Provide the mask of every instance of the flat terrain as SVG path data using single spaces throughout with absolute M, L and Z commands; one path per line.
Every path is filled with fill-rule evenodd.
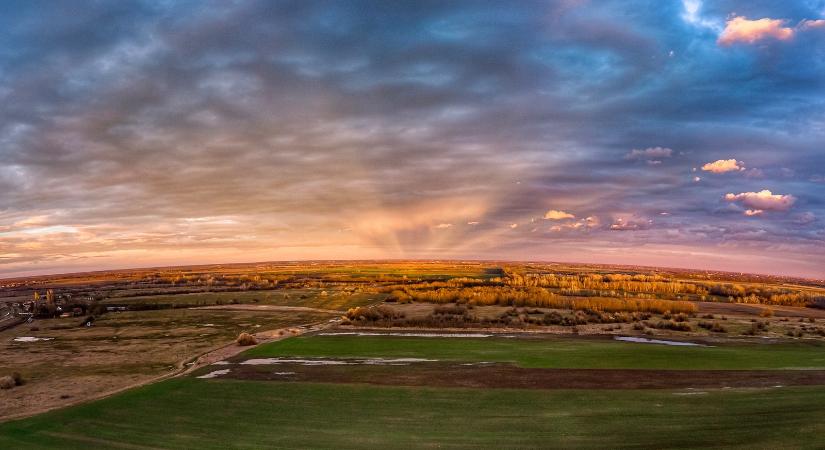
M 27 383 L 10 390 L 0 390 L 0 418 L 23 415 L 68 404 L 133 385 L 147 382 L 182 369 L 186 361 L 213 348 L 230 344 L 241 331 L 257 332 L 328 320 L 337 315 L 322 311 L 223 311 L 192 309 L 161 310 L 109 313 L 98 319 L 93 327 L 79 326 L 82 318 L 37 320 L 35 325 L 24 324 L 0 333 L 0 374 L 17 372 L 23 374 Z M 20 338 L 48 339 L 31 342 L 18 342 Z
M 227 361 L 205 367 L 187 377 L 164 381 L 91 403 L 0 425 L 0 448 L 86 448 L 91 445 L 115 448 L 248 448 L 274 447 L 309 448 L 409 447 L 632 448 L 715 447 L 742 448 L 821 448 L 825 427 L 820 418 L 825 411 L 825 381 L 820 370 L 772 370 L 773 376 L 819 377 L 816 386 L 779 386 L 770 378 L 755 386 L 708 386 L 705 377 L 733 382 L 751 372 L 718 368 L 796 367 L 813 357 L 808 365 L 825 366 L 818 344 L 745 344 L 726 347 L 684 347 L 584 339 L 467 338 L 315 336 L 297 337 L 260 346 Z M 673 359 L 709 357 L 708 369 L 674 372 L 636 368 L 622 372 L 593 368 L 636 366 L 648 357 L 655 360 L 665 355 Z M 518 374 L 533 373 L 565 374 L 567 381 L 605 370 L 603 380 L 591 379 L 584 390 L 561 386 L 524 386 Z M 662 378 L 657 386 L 622 386 L 617 375 Z M 197 379 L 227 368 L 229 372 L 247 370 L 238 378 Z M 470 382 L 466 387 L 450 386 L 445 374 Z M 310 373 L 345 376 L 350 378 L 301 378 Z M 248 365 L 241 363 L 267 357 L 275 359 Z M 580 366 L 588 369 L 526 368 Z M 470 383 L 494 376 L 494 383 Z M 639 359 L 628 358 L 634 351 L 643 356 Z M 689 371 L 694 378 L 678 379 Z M 479 362 L 502 361 L 489 366 Z
M 150 448 L 375 447 L 666 448 L 671 447 L 824 448 L 822 417 L 825 408 L 825 286 L 822 282 L 789 278 L 615 266 L 479 262 L 348 262 L 318 261 L 142 269 L 0 281 L 0 329 L 0 376 L 18 372 L 25 383 L 0 391 L 0 448 Z M 252 333 L 260 344 L 247 349 L 233 342 L 240 333 Z
M 534 368 L 716 370 L 797 369 L 825 369 L 825 344 L 817 341 L 790 343 L 749 342 L 718 344 L 714 346 L 676 346 L 621 342 L 603 338 L 567 338 L 559 337 L 539 338 L 437 338 L 378 336 L 315 336 L 299 337 L 262 345 L 247 352 L 243 356 L 259 358 L 288 356 L 303 357 L 360 358 L 366 357 L 435 359 L 440 361 L 511 362 L 521 367 Z
M 606 448 L 821 448 L 825 429 L 821 416 L 825 410 L 825 389 L 813 387 L 753 390 L 731 390 L 701 394 L 690 391 L 672 391 L 463 389 L 214 380 L 176 379 L 134 390 L 120 396 L 23 421 L 0 424 L 0 447 L 17 449 L 38 448 L 251 448 Z

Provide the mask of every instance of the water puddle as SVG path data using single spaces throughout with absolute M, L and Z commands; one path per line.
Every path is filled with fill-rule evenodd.
M 615 336 L 614 339 L 620 341 L 637 343 L 658 344 L 662 345 L 679 346 L 699 346 L 704 347 L 705 345 L 696 343 L 679 341 L 672 341 L 666 340 L 652 339 L 637 337 Z
M 354 363 L 340 360 L 321 360 L 299 359 L 266 358 L 256 358 L 247 360 L 240 363 L 242 365 L 264 365 L 287 364 L 299 364 L 308 366 L 312 366 L 316 365 L 320 366 L 327 365 L 350 365 Z
M 31 337 L 27 336 L 25 337 L 17 337 L 13 339 L 13 341 L 18 342 L 30 342 L 47 341 L 52 340 L 55 338 L 45 337 Z
M 491 334 L 473 333 L 427 333 L 405 332 L 329 332 L 325 333 L 319 333 L 320 336 L 388 336 L 411 337 L 415 337 L 438 338 L 442 337 L 453 338 L 486 338 L 495 336 Z
M 258 358 L 246 360 L 240 363 L 242 365 L 266 365 L 289 364 L 298 364 L 306 366 L 352 365 L 407 365 L 412 363 L 431 362 L 436 362 L 437 360 L 417 358 L 376 358 L 354 359 L 306 359 L 284 358 Z
M 221 375 L 224 375 L 229 373 L 231 369 L 224 369 L 220 370 L 217 370 L 201 376 L 196 377 L 202 379 L 208 379 L 215 378 Z

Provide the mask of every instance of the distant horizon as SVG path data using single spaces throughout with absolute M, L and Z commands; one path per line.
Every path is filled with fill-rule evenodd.
M 629 264 L 546 260 L 514 259 L 437 258 L 427 259 L 381 258 L 379 259 L 297 259 L 221 262 L 214 262 L 190 264 L 179 264 L 150 266 L 118 267 L 104 268 L 70 272 L 53 272 L 35 273 L 10 276 L 0 275 L 0 281 L 46 277 L 73 276 L 78 276 L 86 274 L 100 274 L 118 272 L 185 269 L 205 267 L 230 266 L 248 266 L 269 264 L 306 263 L 402 263 L 483 263 L 524 264 L 552 264 L 576 266 L 602 266 L 626 269 L 634 268 L 666 271 L 711 272 L 725 274 L 794 279 L 818 282 L 825 281 L 825 277 L 818 278 L 784 274 L 734 271 L 718 269 L 668 266 L 654 266 L 642 264 Z

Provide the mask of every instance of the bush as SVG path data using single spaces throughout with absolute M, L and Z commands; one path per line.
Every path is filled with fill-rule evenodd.
M 245 346 L 256 345 L 258 342 L 256 338 L 252 335 L 243 331 L 236 340 L 237 345 Z
M 767 331 L 767 323 L 759 322 L 754 320 L 750 328 L 743 333 L 746 335 L 755 335 L 763 331 Z
M 774 313 L 774 311 L 770 308 L 764 308 L 760 313 L 760 317 L 766 318 L 769 317 L 773 317 Z
M 700 327 L 708 330 L 712 332 L 722 333 L 726 333 L 727 329 L 717 322 L 700 321 L 698 325 Z
M 645 325 L 652 328 L 665 329 L 676 331 L 683 331 L 688 332 L 693 330 L 689 323 L 685 322 L 677 322 L 671 320 L 667 321 L 660 321 L 654 324 L 645 321 Z
M 6 376 L 0 377 L 0 389 L 10 389 L 16 386 L 17 385 L 13 377 L 8 375 Z

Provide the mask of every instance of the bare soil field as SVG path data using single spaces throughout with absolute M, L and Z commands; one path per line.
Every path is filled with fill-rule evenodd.
M 793 307 L 789 306 L 765 305 L 734 303 L 712 302 L 697 302 L 701 314 L 733 315 L 748 316 L 752 317 L 759 316 L 762 312 L 767 310 L 771 311 L 774 317 L 801 318 L 806 318 L 825 319 L 825 309 Z
M 7 390 L 0 390 L 0 418 L 19 417 L 46 410 L 69 405 L 176 374 L 185 368 L 185 363 L 216 348 L 244 348 L 231 344 L 240 331 L 257 332 L 284 329 L 284 335 L 290 335 L 290 329 L 300 325 L 327 321 L 336 315 L 318 311 L 236 311 L 177 309 L 171 310 L 110 313 L 99 318 L 92 327 L 79 326 L 80 318 L 38 320 L 33 324 L 24 324 L 0 333 L 0 374 L 21 373 L 26 384 Z

